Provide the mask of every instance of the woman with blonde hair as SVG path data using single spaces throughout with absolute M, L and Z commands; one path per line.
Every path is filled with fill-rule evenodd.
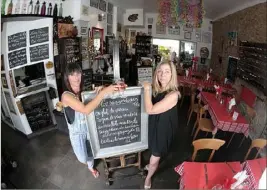
M 160 158 L 166 155 L 170 149 L 171 143 L 174 137 L 176 129 L 178 125 L 178 120 L 177 105 L 180 94 L 178 90 L 178 85 L 176 69 L 174 64 L 168 61 L 167 62 L 163 62 L 157 66 L 154 74 L 152 86 L 147 82 L 143 82 L 144 92 L 144 99 L 146 112 L 149 114 L 149 122 L 148 143 L 151 154 L 150 161 L 148 165 L 144 168 L 149 171 L 145 181 L 144 188 L 149 190 L 151 187 L 151 178 L 157 169 L 159 164 Z M 151 97 L 151 89 L 152 91 L 152 100 Z

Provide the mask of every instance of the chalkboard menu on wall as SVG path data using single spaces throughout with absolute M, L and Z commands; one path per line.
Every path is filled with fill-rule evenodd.
M 35 45 L 33 44 L 41 43 L 49 41 L 49 29 L 48 27 L 44 27 L 42 28 L 30 30 L 29 34 L 30 38 L 30 45 Z
M 87 70 L 83 70 L 83 75 L 84 85 L 84 89 L 85 91 L 90 89 L 91 91 L 91 87 L 93 78 L 93 70 L 91 69 L 85 69 Z
M 8 50 L 10 51 L 24 47 L 26 47 L 26 30 L 25 32 L 21 32 L 8 36 Z
M 18 66 L 23 65 L 27 63 L 26 48 L 22 48 L 24 49 L 17 50 L 9 53 L 8 54 L 9 65 L 10 69 Z
M 95 158 L 114 156 L 122 154 L 132 153 L 137 151 L 143 150 L 147 148 L 147 133 L 148 117 L 144 110 L 143 98 L 143 94 L 141 94 L 141 87 L 132 87 L 132 89 L 126 89 L 123 96 L 120 95 L 116 97 L 108 97 L 103 100 L 99 107 L 94 110 L 87 118 L 87 122 L 89 131 L 90 140 L 92 147 L 93 153 Z M 92 99 L 87 97 L 86 93 L 92 94 L 92 92 L 84 92 L 82 95 L 83 100 L 86 99 L 85 103 Z
M 49 58 L 49 44 L 43 44 L 45 45 L 41 45 L 30 47 L 30 61 L 33 62 L 44 60 Z

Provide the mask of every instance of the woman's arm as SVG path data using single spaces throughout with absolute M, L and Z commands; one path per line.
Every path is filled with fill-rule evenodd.
M 147 114 L 149 114 L 150 115 L 163 113 L 167 111 L 176 105 L 178 101 L 179 92 L 178 91 L 172 92 L 165 96 L 165 98 L 153 105 L 151 99 L 150 93 L 150 89 L 145 89 L 144 91 L 144 95 L 145 107 Z
M 81 113 L 85 114 L 89 114 L 95 109 L 96 109 L 103 99 L 105 94 L 108 94 L 117 90 L 118 89 L 118 85 L 110 85 L 110 86 L 105 88 L 99 92 L 95 98 L 87 104 L 85 105 L 80 101 L 73 96 L 72 94 L 66 93 L 62 95 L 62 103 L 65 105 L 63 106 L 68 106 L 72 108 L 74 110 Z

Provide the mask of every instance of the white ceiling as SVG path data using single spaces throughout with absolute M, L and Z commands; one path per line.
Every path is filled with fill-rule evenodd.
M 203 0 L 204 4 L 204 8 L 206 12 L 206 17 L 211 19 L 214 20 L 218 19 L 248 7 L 255 5 L 259 3 L 266 2 L 266 0 Z M 156 13 L 158 8 L 157 5 L 157 1 L 159 0 L 110 0 L 114 5 L 119 7 L 125 10 L 126 9 L 134 9 L 139 8 L 144 9 L 144 12 L 149 12 Z

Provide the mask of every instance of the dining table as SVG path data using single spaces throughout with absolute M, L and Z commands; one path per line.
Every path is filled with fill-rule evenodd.
M 217 162 L 211 163 L 207 162 L 183 162 L 183 163 L 175 167 L 174 169 L 180 176 L 180 189 L 211 189 L 216 186 L 221 186 L 226 183 L 224 182 L 228 179 L 229 180 L 233 178 L 235 174 L 241 171 L 242 169 L 240 162 Z
M 265 158 L 260 158 L 252 160 L 248 160 L 243 163 L 242 166 L 243 170 L 246 170 L 248 175 L 248 177 L 246 180 L 248 184 L 248 189 L 258 189 L 259 181 L 263 173 L 266 168 L 267 164 L 266 165 L 267 159 L 267 157 L 263 157 Z
M 200 94 L 199 98 L 201 98 L 201 100 L 205 105 L 204 107 L 207 109 L 211 117 L 214 128 L 212 132 L 214 136 L 215 136 L 218 130 L 219 129 L 223 131 L 233 132 L 233 134 L 229 142 L 227 148 L 231 142 L 233 138 L 235 133 L 242 133 L 247 137 L 248 137 L 249 131 L 249 123 L 244 116 L 239 113 L 239 114 L 236 120 L 233 119 L 233 113 L 227 111 L 227 102 L 226 98 L 223 104 L 221 104 L 219 99 L 217 99 L 215 94 L 201 91 Z M 238 113 L 237 109 L 233 110 Z

